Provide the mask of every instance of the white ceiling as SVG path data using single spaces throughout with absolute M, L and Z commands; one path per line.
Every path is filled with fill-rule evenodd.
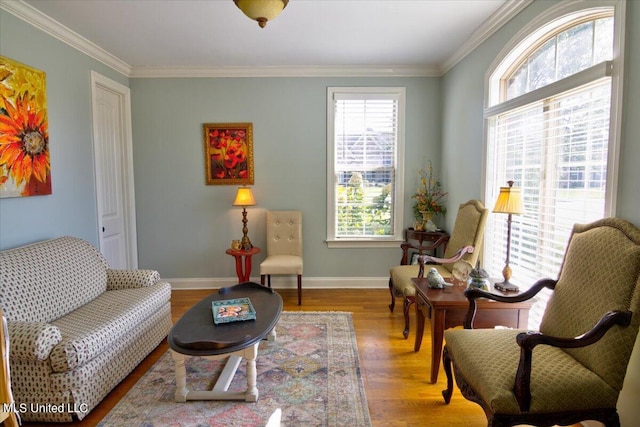
M 377 70 L 383 74 L 403 69 L 405 74 L 440 75 L 467 53 L 471 41 L 489 35 L 507 14 L 515 13 L 529 3 L 524 0 L 291 0 L 282 14 L 262 29 L 239 10 L 231 0 L 23 0 L 38 11 L 22 5 L 38 16 L 40 12 L 70 30 L 85 44 L 87 40 L 130 68 L 130 75 L 158 72 L 162 69 L 212 69 L 249 68 L 270 69 L 338 69 Z

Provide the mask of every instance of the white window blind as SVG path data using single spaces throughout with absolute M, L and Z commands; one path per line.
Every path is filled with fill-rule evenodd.
M 397 172 L 401 149 L 401 131 L 404 88 L 396 88 L 376 92 L 376 88 L 364 91 L 330 91 L 331 119 L 329 123 L 329 209 L 328 240 L 394 239 L 401 235 L 401 228 L 397 225 L 398 211 L 397 197 L 398 183 Z
M 555 19 L 540 18 L 524 39 L 514 39 L 489 78 L 485 114 L 488 123 L 485 180 L 485 199 L 487 206 L 493 207 L 499 188 L 511 180 L 522 190 L 526 214 L 513 216 L 509 265 L 513 271 L 513 281 L 527 287 L 542 277 L 557 278 L 571 231 L 575 223 L 589 223 L 612 213 L 617 176 L 618 146 L 622 92 L 621 82 L 624 8 L 594 2 L 587 6 L 559 4 L 551 9 Z M 499 278 L 506 259 L 507 215 L 495 213 L 489 216 L 485 232 L 484 264 L 491 274 Z M 539 327 L 550 292 L 540 292 L 529 316 L 529 329 Z
M 611 96 L 611 78 L 605 77 L 597 81 L 557 95 L 490 118 L 492 133 L 490 146 L 494 147 L 490 161 L 492 168 L 491 179 L 487 181 L 490 188 L 497 189 L 509 180 L 522 189 L 526 214 L 513 216 L 510 259 L 513 276 L 523 283 L 531 283 L 542 277 L 557 277 L 571 230 L 575 223 L 587 223 L 605 216 L 605 204 Z M 490 216 L 488 227 L 486 264 L 490 271 L 501 272 L 506 255 L 506 215 L 495 214 Z M 534 309 L 534 315 L 529 321 L 534 324 L 539 323 L 543 311 Z

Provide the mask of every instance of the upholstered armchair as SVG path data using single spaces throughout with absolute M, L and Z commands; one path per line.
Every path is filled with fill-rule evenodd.
M 507 426 L 526 424 L 545 426 L 573 424 L 583 420 L 597 420 L 608 426 L 620 426 L 616 405 L 640 325 L 640 229 L 623 219 L 607 218 L 590 224 L 574 226 L 557 280 L 543 279 L 521 294 L 513 297 L 493 295 L 479 290 L 466 290 L 471 305 L 463 329 L 445 331 L 444 365 L 447 376 L 447 389 L 442 392 L 448 404 L 453 390 L 452 365 L 456 381 L 464 397 L 479 404 L 485 411 L 489 426 Z M 484 298 L 505 302 L 521 301 L 533 297 L 544 287 L 553 291 L 538 331 L 499 329 L 471 329 L 475 312 L 475 299 Z
M 301 294 L 303 267 L 302 244 L 302 211 L 267 211 L 267 229 L 267 257 L 260 265 L 261 284 L 265 286 L 265 276 L 267 279 L 268 286 L 271 287 L 271 275 L 297 275 L 298 305 L 301 305 Z
M 478 260 L 486 223 L 489 212 L 479 200 L 471 200 L 460 205 L 457 214 L 455 224 L 444 254 L 445 263 L 433 265 L 444 279 L 452 276 L 454 262 L 461 259 L 474 266 Z M 416 291 L 411 278 L 422 277 L 421 266 L 417 265 L 399 265 L 390 269 L 389 289 L 391 296 L 390 312 L 394 310 L 396 297 L 401 297 L 403 301 L 403 310 L 405 325 L 403 333 L 404 337 L 408 337 L 410 325 L 410 307 L 415 303 Z M 407 251 L 413 247 L 404 243 L 402 261 L 407 263 Z M 462 248 L 472 246 L 474 251 L 467 251 L 461 256 L 456 256 Z

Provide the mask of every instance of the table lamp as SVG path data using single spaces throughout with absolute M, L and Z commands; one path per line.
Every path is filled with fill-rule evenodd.
M 242 221 L 243 225 L 242 232 L 243 230 L 243 237 L 241 241 L 242 249 L 247 250 L 251 249 L 252 245 L 247 235 L 248 231 L 247 224 L 247 214 L 246 207 L 256 205 L 254 197 L 250 188 L 246 187 L 239 187 L 237 191 L 236 197 L 233 203 L 233 206 L 243 206 L 243 217 Z
M 508 181 L 508 187 L 501 187 L 500 192 L 493 211 L 495 213 L 508 213 L 507 224 L 508 228 L 507 235 L 507 243 L 505 267 L 502 271 L 504 281 L 500 283 L 496 283 L 495 287 L 500 290 L 507 291 L 518 291 L 518 287 L 509 282 L 512 274 L 512 271 L 509 265 L 512 218 L 512 214 L 521 214 L 525 213 L 520 188 L 513 188 L 514 181 Z

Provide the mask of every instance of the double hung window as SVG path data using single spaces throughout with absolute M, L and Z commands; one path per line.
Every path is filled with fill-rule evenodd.
M 405 88 L 344 88 L 328 87 L 327 176 L 327 241 L 329 246 L 397 245 L 397 241 L 402 239 L 402 207 L 403 185 L 402 175 L 403 149 Z
M 485 197 L 489 207 L 496 199 L 499 188 L 511 180 L 522 189 L 526 214 L 513 216 L 511 240 L 510 263 L 516 283 L 530 284 L 542 277 L 557 277 L 572 227 L 576 223 L 586 223 L 612 214 L 617 170 L 616 102 L 619 85 L 613 80 L 616 50 L 614 8 L 599 8 L 591 11 L 574 12 L 546 26 L 519 46 L 520 52 L 507 58 L 495 71 L 489 82 L 489 103 L 484 115 L 488 122 Z M 507 217 L 501 214 L 493 214 L 488 221 L 485 240 L 485 266 L 489 271 L 500 272 L 504 266 L 507 232 Z M 530 322 L 535 328 L 539 322 L 545 305 L 543 297 L 541 306 L 533 310 Z

